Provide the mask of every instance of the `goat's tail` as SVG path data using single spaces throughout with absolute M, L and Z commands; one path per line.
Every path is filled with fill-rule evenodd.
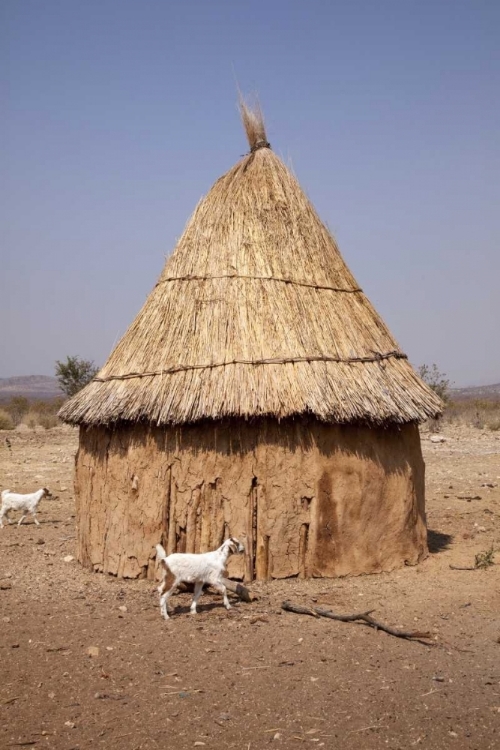
M 157 544 L 156 547 L 157 557 L 160 561 L 164 560 L 167 556 L 166 552 L 161 544 Z
M 11 490 L 7 489 L 3 491 L 2 490 L 1 496 L 2 500 L 11 492 L 9 491 Z

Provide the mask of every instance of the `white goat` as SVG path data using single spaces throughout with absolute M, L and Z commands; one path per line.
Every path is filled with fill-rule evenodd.
M 190 609 L 192 614 L 196 614 L 197 602 L 201 594 L 204 584 L 208 584 L 223 594 L 224 604 L 227 610 L 231 608 L 227 595 L 226 587 L 222 580 L 228 556 L 233 553 L 240 553 L 244 551 L 244 546 L 236 538 L 228 538 L 217 550 L 201 554 L 183 553 L 174 553 L 168 556 L 160 544 L 156 545 L 157 557 L 164 569 L 163 574 L 163 580 L 158 589 L 160 596 L 160 608 L 163 618 L 169 619 L 167 608 L 169 599 L 180 583 L 194 583 L 194 595 Z
M 12 523 L 8 515 L 11 510 L 24 512 L 17 525 L 20 525 L 28 513 L 31 513 L 36 524 L 40 525 L 36 517 L 36 513 L 38 505 L 43 497 L 53 497 L 47 487 L 30 494 L 19 494 L 13 493 L 9 490 L 2 491 L 1 496 L 0 519 L 0 528 L 3 528 L 3 518 L 6 517 L 9 524 Z

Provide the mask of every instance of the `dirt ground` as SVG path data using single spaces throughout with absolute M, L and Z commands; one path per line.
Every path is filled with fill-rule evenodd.
M 0 432 L 0 487 L 24 492 L 46 485 L 58 497 L 41 502 L 38 528 L 30 520 L 0 529 L 0 747 L 53 748 L 59 750 L 116 749 L 259 748 L 407 748 L 500 748 L 500 564 L 486 570 L 454 571 L 449 565 L 473 566 L 475 554 L 500 545 L 500 433 L 447 427 L 444 444 L 431 444 L 428 433 L 422 435 L 427 471 L 427 507 L 431 554 L 424 563 L 385 574 L 337 580 L 287 580 L 252 586 L 261 598 L 252 604 L 236 603 L 228 613 L 217 596 L 203 594 L 197 618 L 188 614 L 190 594 L 173 597 L 177 609 L 168 623 L 160 618 L 155 588 L 148 581 L 123 581 L 82 570 L 74 558 L 75 523 L 72 478 L 77 431 L 61 427 L 49 431 Z M 392 626 L 432 631 L 432 646 L 399 639 L 365 626 L 282 612 L 282 600 L 325 607 L 344 613 L 375 609 L 375 617 Z

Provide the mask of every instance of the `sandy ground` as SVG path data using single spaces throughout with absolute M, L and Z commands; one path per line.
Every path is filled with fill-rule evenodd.
M 77 432 L 67 427 L 48 431 L 0 433 L 0 487 L 27 492 L 47 484 L 58 498 L 41 502 L 38 528 L 30 521 L 0 529 L 0 747 L 76 749 L 235 748 L 254 750 L 265 747 L 380 748 L 500 748 L 500 564 L 486 570 L 454 571 L 448 565 L 473 565 L 475 554 L 500 545 L 500 434 L 448 427 L 444 444 L 432 444 L 427 434 L 422 435 L 427 468 L 427 506 L 431 554 L 424 563 L 387 574 L 338 580 L 284 581 L 253 586 L 261 598 L 251 605 L 237 602 L 227 613 L 219 598 L 204 593 L 197 618 L 188 614 L 190 595 L 175 596 L 176 612 L 167 624 L 159 616 L 156 591 L 150 582 L 117 580 L 83 571 L 74 559 L 75 522 L 72 483 L 73 459 L 77 444 Z M 284 599 L 345 612 L 375 609 L 375 617 L 392 626 L 432 631 L 432 646 L 395 638 L 360 624 L 346 624 L 283 612 L 279 606 Z

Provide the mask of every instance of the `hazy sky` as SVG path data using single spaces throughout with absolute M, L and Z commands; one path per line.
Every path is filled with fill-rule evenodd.
M 500 382 L 500 3 L 496 0 L 252 0 L 2 0 L 0 4 L 0 73 L 4 111 L 0 126 L 0 377 L 53 373 L 54 361 L 74 353 L 102 364 L 141 306 L 201 195 L 248 150 L 237 112 L 235 74 L 243 92 L 257 91 L 266 117 L 268 137 L 275 151 L 291 164 L 306 192 L 336 237 L 347 264 L 414 364 L 435 362 L 458 386 Z

